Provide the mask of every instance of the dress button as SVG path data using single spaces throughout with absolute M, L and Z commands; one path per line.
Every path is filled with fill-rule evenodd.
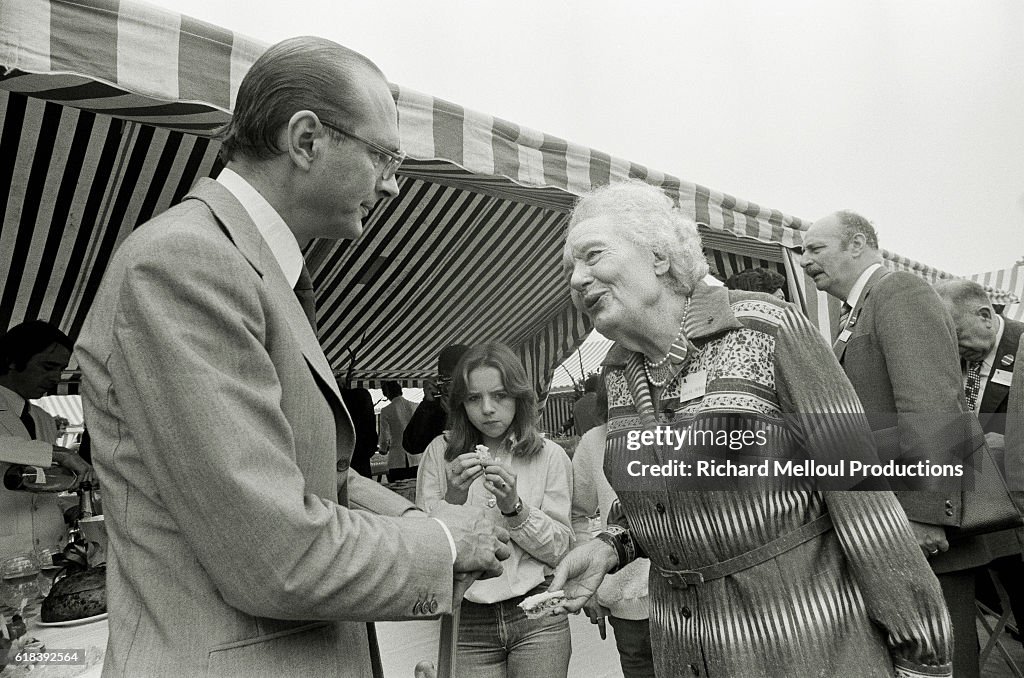
M 950 509 L 954 508 L 953 507 L 953 502 L 950 500 L 946 500 L 945 503 L 945 508 Z
M 952 516 L 954 515 L 954 511 L 952 508 L 948 508 L 945 510 L 945 514 L 948 516 Z
M 670 563 L 674 565 L 678 565 L 680 561 L 678 557 L 674 554 L 670 554 L 668 560 L 669 558 Z
M 693 616 L 692 615 L 691 609 L 685 606 L 681 608 L 681 614 L 685 619 L 689 619 Z
M 665 422 L 670 422 L 674 421 L 676 414 L 675 410 L 671 408 L 666 408 L 662 413 L 662 417 Z
M 438 606 L 438 604 L 436 600 L 431 600 L 428 607 L 431 614 L 435 614 L 437 610 Z
M 661 514 L 664 514 L 666 511 L 665 507 L 662 503 L 658 502 L 655 506 L 656 510 Z

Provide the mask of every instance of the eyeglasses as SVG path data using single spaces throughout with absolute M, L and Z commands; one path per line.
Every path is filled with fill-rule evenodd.
M 397 170 L 406 157 L 404 152 L 391 150 L 381 145 L 350 132 L 330 123 L 321 120 L 321 124 L 343 135 L 351 138 L 365 145 L 375 152 L 377 159 L 377 164 L 380 168 L 382 180 L 386 181 L 394 177 Z

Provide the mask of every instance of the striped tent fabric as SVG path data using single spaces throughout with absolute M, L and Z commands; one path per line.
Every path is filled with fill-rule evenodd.
M 400 198 L 381 204 L 368 218 L 366 234 L 357 241 L 315 241 L 304 251 L 317 288 L 321 343 L 338 377 L 371 388 L 390 378 L 415 387 L 433 376 L 437 354 L 445 344 L 502 340 L 518 352 L 542 396 L 555 369 L 581 342 L 592 327 L 571 305 L 559 268 L 565 222 L 578 193 L 632 176 L 662 188 L 703 228 L 710 258 L 722 276 L 756 264 L 789 274 L 791 298 L 799 292 L 786 252 L 799 244 L 807 222 L 637 164 L 394 84 L 403 147 L 410 156 L 399 170 Z M 29 318 L 49 319 L 75 338 L 113 250 L 136 226 L 180 200 L 197 179 L 220 171 L 214 132 L 228 120 L 241 77 L 266 46 L 251 38 L 164 9 L 125 0 L 4 0 L 0 5 L 0 229 L 0 330 Z

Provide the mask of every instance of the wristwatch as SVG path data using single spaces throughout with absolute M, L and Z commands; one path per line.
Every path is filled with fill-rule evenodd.
M 521 498 L 517 496 L 517 500 L 511 512 L 507 513 L 501 510 L 501 514 L 506 517 L 513 517 L 518 516 L 521 512 L 523 508 L 523 503 Z

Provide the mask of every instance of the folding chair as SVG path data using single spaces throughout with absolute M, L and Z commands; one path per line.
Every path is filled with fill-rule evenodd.
M 998 649 L 1013 675 L 1017 678 L 1024 678 L 1024 674 L 1010 655 L 1003 643 L 1006 639 L 1005 631 L 1010 630 L 1016 633 L 1019 629 L 1009 621 L 1012 614 L 1009 598 L 998 577 L 989 569 L 988 572 L 997 593 L 1002 611 L 1001 616 L 977 600 L 978 617 L 989 636 L 987 641 L 980 653 L 980 666 L 984 667 L 993 649 Z M 989 621 L 989 616 L 998 618 L 994 625 Z

